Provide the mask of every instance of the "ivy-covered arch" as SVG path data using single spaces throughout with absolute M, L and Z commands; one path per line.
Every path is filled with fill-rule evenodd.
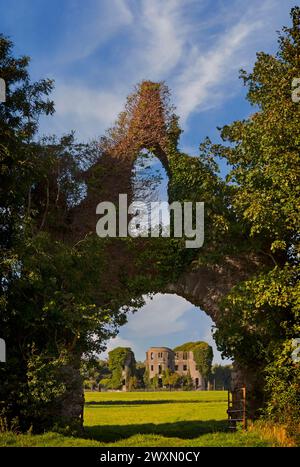
M 205 142 L 200 148 L 200 157 L 193 157 L 181 152 L 178 148 L 178 143 L 181 132 L 177 117 L 171 104 L 169 91 L 165 84 L 145 81 L 137 86 L 133 94 L 128 97 L 125 109 L 119 116 L 115 124 L 99 142 L 99 159 L 81 175 L 87 186 L 87 196 L 71 213 L 71 229 L 70 240 L 76 242 L 81 240 L 85 235 L 94 233 L 97 221 L 96 206 L 100 201 L 109 201 L 118 204 L 119 194 L 126 193 L 130 202 L 132 195 L 131 175 L 134 162 L 143 149 L 150 151 L 160 160 L 169 177 L 168 192 L 170 203 L 174 201 L 201 201 L 205 203 L 205 242 L 203 248 L 196 250 L 186 250 L 183 239 L 148 238 L 122 239 L 111 239 L 107 241 L 107 254 L 118 249 L 120 253 L 111 266 L 111 270 L 114 277 L 125 268 L 129 280 L 138 277 L 142 273 L 147 283 L 143 292 L 151 292 L 156 290 L 173 292 L 183 296 L 196 305 L 200 306 L 217 322 L 218 306 L 219 299 L 230 290 L 235 283 L 253 274 L 262 261 L 259 255 L 250 253 L 243 234 L 238 230 L 238 222 L 230 205 L 230 188 L 218 175 L 217 165 L 209 155 Z
M 109 306 L 129 305 L 133 299 L 138 301 L 144 294 L 161 292 L 174 293 L 183 297 L 206 312 L 217 324 L 221 312 L 220 301 L 236 284 L 254 274 L 263 262 L 267 265 L 268 261 L 252 250 L 238 226 L 238 222 L 230 205 L 230 189 L 218 175 L 218 167 L 209 155 L 205 142 L 200 148 L 200 157 L 193 157 L 181 152 L 178 148 L 178 143 L 181 132 L 174 110 L 170 103 L 169 91 L 164 84 L 146 81 L 139 84 L 133 94 L 128 97 L 125 109 L 119 116 L 115 124 L 99 142 L 99 159 L 81 175 L 87 186 L 87 195 L 80 205 L 74 208 L 71 213 L 71 232 L 69 241 L 76 243 L 86 236 L 94 234 L 97 220 L 96 209 L 97 204 L 102 201 L 110 201 L 118 205 L 119 193 L 127 193 L 129 201 L 132 197 L 132 187 L 131 180 L 132 168 L 137 155 L 144 149 L 152 152 L 162 163 L 169 177 L 168 193 L 170 201 L 201 201 L 205 203 L 205 244 L 200 250 L 186 249 L 184 239 L 166 238 L 118 238 L 106 239 L 104 252 L 108 266 L 101 287 L 111 291 L 112 301 Z M 256 375 L 250 374 L 247 368 L 236 372 L 239 384 L 247 378 L 249 382 Z M 103 239 L 98 239 L 103 247 Z
M 142 82 L 128 99 L 125 108 L 114 125 L 92 150 L 97 157 L 87 169 L 76 172 L 77 180 L 86 184 L 86 194 L 79 204 L 69 207 L 64 202 L 57 217 L 59 191 L 50 199 L 45 192 L 44 205 L 47 210 L 40 216 L 37 257 L 42 259 L 42 270 L 59 278 L 54 294 L 55 300 L 47 301 L 44 307 L 47 319 L 51 320 L 51 314 L 61 310 L 65 320 L 58 330 L 60 335 L 60 347 L 45 350 L 45 356 L 30 355 L 24 365 L 31 365 L 32 373 L 22 373 L 26 385 L 29 378 L 35 398 L 31 404 L 41 410 L 37 419 L 33 410 L 24 416 L 23 426 L 33 423 L 36 429 L 50 426 L 57 421 L 65 423 L 83 423 L 83 409 L 84 399 L 80 368 L 82 353 L 91 352 L 93 329 L 97 328 L 98 338 L 104 342 L 107 335 L 101 320 L 111 319 L 113 326 L 120 326 L 125 321 L 120 310 L 127 307 L 139 307 L 145 294 L 162 292 L 180 295 L 206 312 L 217 325 L 220 314 L 220 300 L 239 282 L 255 272 L 261 260 L 251 249 L 245 240 L 230 205 L 230 190 L 218 175 L 217 167 L 203 144 L 200 157 L 191 157 L 178 150 L 178 142 L 181 131 L 165 85 L 161 83 Z M 132 167 L 137 156 L 144 149 L 150 151 L 161 161 L 169 177 L 168 193 L 169 201 L 200 201 L 205 203 L 205 242 L 201 249 L 186 249 L 184 238 L 98 238 L 96 234 L 97 213 L 96 208 L 101 201 L 110 201 L 118 205 L 119 193 L 126 193 L 130 202 L 132 195 Z M 54 378 L 60 391 L 50 391 L 47 404 L 41 402 L 40 393 L 46 382 L 52 388 Z M 45 383 L 42 373 L 45 366 L 43 358 L 53 359 L 53 374 L 49 372 Z M 80 307 L 74 301 L 74 289 L 80 296 Z M 44 187 L 41 183 L 36 188 L 44 192 Z M 53 186 L 58 187 L 54 173 Z M 57 340 L 57 328 L 52 333 Z M 50 212 L 54 218 L 57 222 L 51 222 Z M 48 334 L 47 321 L 44 329 Z M 45 256 L 44 250 L 52 253 Z M 37 268 L 40 275 L 40 264 Z M 31 196 L 32 203 L 35 192 Z

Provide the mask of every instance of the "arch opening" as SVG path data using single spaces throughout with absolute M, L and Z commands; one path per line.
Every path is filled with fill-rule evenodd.
M 169 177 L 166 168 L 159 158 L 152 152 L 146 149 L 142 149 L 139 153 L 134 162 L 132 170 L 132 179 L 133 199 L 138 200 L 143 199 L 147 202 L 161 200 L 168 200 L 168 185 Z
M 167 232 L 170 224 L 168 204 L 168 190 L 169 178 L 167 170 L 161 160 L 151 151 L 144 149 L 139 152 L 134 162 L 132 168 L 131 179 L 132 197 L 131 201 L 136 211 L 140 213 L 139 219 L 142 223 L 137 225 L 136 234 L 141 226 L 147 231 L 155 229 L 159 231 L 165 229 Z
M 121 327 L 117 336 L 109 341 L 105 352 L 100 357 L 106 359 L 110 351 L 117 347 L 128 347 L 134 352 L 135 358 L 139 365 L 144 365 L 146 370 L 150 372 L 150 379 L 157 378 L 157 388 L 163 387 L 161 379 L 167 368 L 172 372 L 184 376 L 191 376 L 193 389 L 199 390 L 212 389 L 218 389 L 219 385 L 203 376 L 198 370 L 196 365 L 188 351 L 176 352 L 177 347 L 190 342 L 204 342 L 211 346 L 213 351 L 212 369 L 218 366 L 231 366 L 233 362 L 228 359 L 223 359 L 216 346 L 213 335 L 215 323 L 207 313 L 179 295 L 158 293 L 152 296 L 144 296 L 145 304 L 137 313 L 128 313 L 128 322 Z

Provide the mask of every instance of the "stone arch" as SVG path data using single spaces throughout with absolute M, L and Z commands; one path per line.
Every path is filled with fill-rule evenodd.
M 152 201 L 167 201 L 168 199 L 169 176 L 165 168 L 165 167 L 153 152 L 143 149 L 137 156 L 133 163 L 133 168 L 131 180 L 133 192 L 133 201 L 138 201 L 140 200 L 148 203 Z
M 130 199 L 132 195 L 131 178 L 132 167 L 137 156 L 141 150 L 145 149 L 153 153 L 161 162 L 170 178 L 171 174 L 168 152 L 171 143 L 170 138 L 172 131 L 172 122 L 175 117 L 169 104 L 169 96 L 167 87 L 162 83 L 155 83 L 148 81 L 143 81 L 127 99 L 125 110 L 121 112 L 115 124 L 98 143 L 99 158 L 91 167 L 82 174 L 82 179 L 87 185 L 87 197 L 70 213 L 71 219 L 71 239 L 77 240 L 87 233 L 95 230 L 96 217 L 95 210 L 96 205 L 102 201 L 110 201 L 117 204 L 120 193 L 126 193 Z
M 119 193 L 127 193 L 130 200 L 132 195 L 131 178 L 132 166 L 137 155 L 143 148 L 150 151 L 162 162 L 171 183 L 175 174 L 172 159 L 180 134 L 177 119 L 169 102 L 168 90 L 164 84 L 145 81 L 140 84 L 128 99 L 124 111 L 120 115 L 115 125 L 98 144 L 99 157 L 94 164 L 82 173 L 82 179 L 87 185 L 87 194 L 84 200 L 69 212 L 70 228 L 67 241 L 76 243 L 89 233 L 94 232 L 97 220 L 96 207 L 99 202 L 106 201 L 118 203 Z M 244 253 L 223 256 L 217 263 L 188 264 L 176 280 L 170 280 L 155 292 L 175 293 L 206 312 L 217 325 L 220 311 L 219 302 L 237 283 L 253 275 L 262 264 L 266 265 L 266 259 L 249 252 L 245 249 Z M 102 287 L 111 287 L 112 281 L 116 289 L 121 289 L 123 285 L 117 280 L 120 271 L 128 277 L 133 277 L 142 272 L 135 269 L 136 260 L 143 250 L 149 248 L 147 241 L 140 239 L 136 251 L 128 252 L 124 246 L 115 239 L 116 243 L 108 245 L 107 250 L 111 258 L 111 269 L 108 273 L 107 282 Z M 247 381 L 249 385 L 256 378 L 246 369 L 238 369 L 237 384 Z M 195 158 L 179 154 L 190 167 L 190 171 L 194 170 Z M 150 278 L 156 275 L 155 267 L 144 272 Z M 140 295 L 154 291 L 141 288 Z
M 98 145 L 99 158 L 91 167 L 82 174 L 82 178 L 87 184 L 87 195 L 81 203 L 70 212 L 70 240 L 76 242 L 88 233 L 95 232 L 97 218 L 96 213 L 96 205 L 102 201 L 110 201 L 117 203 L 120 192 L 128 194 L 129 200 L 132 195 L 131 174 L 133 164 L 137 156 L 142 149 L 150 151 L 160 160 L 168 175 L 170 183 L 174 175 L 172 163 L 172 151 L 177 149 L 177 144 L 181 131 L 178 126 L 178 120 L 170 103 L 170 98 L 168 89 L 164 83 L 156 83 L 149 81 L 143 81 L 127 99 L 125 110 L 121 112 L 115 124 L 100 141 Z M 254 274 L 262 263 L 266 264 L 266 259 L 252 253 L 247 253 L 237 255 L 225 256 L 216 264 L 187 267 L 176 282 L 169 283 L 163 291 L 177 293 L 187 299 L 196 306 L 200 306 L 204 310 L 217 322 L 218 304 L 222 296 L 226 295 L 233 286 L 239 282 Z M 178 155 L 183 158 L 191 165 L 190 170 L 193 171 L 195 158 L 182 154 Z

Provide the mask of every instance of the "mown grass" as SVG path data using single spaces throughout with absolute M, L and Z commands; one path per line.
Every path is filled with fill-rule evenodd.
M 227 429 L 226 411 L 227 407 L 227 394 L 222 391 L 192 391 L 190 392 L 160 392 L 138 393 L 100 393 L 94 392 L 86 393 L 85 420 L 85 433 L 79 437 L 66 436 L 53 432 L 40 435 L 5 433 L 0 434 L 0 446 L 128 446 L 151 446 L 158 447 L 179 446 L 271 446 L 275 444 L 274 440 L 264 438 L 258 430 L 253 429 L 249 432 L 243 432 L 229 433 Z

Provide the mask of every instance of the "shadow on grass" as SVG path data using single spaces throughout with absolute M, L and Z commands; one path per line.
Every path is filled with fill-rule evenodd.
M 209 420 L 205 421 L 183 421 L 171 423 L 155 424 L 151 423 L 132 425 L 109 425 L 85 427 L 85 437 L 104 442 L 115 442 L 139 434 L 147 434 L 158 435 L 166 437 L 174 437 L 184 439 L 192 439 L 208 433 L 223 432 L 228 431 L 227 427 L 228 423 L 227 420 Z
M 143 405 L 170 404 L 170 403 L 174 404 L 179 403 L 177 404 L 188 403 L 205 403 L 209 403 L 224 402 L 224 399 L 216 400 L 200 400 L 196 399 L 192 400 L 191 399 L 185 400 L 176 400 L 172 399 L 168 400 L 169 399 L 161 400 L 148 400 L 117 400 L 95 401 L 91 401 L 85 402 L 85 406 L 103 406 L 120 405 L 124 406 L 129 405 Z

